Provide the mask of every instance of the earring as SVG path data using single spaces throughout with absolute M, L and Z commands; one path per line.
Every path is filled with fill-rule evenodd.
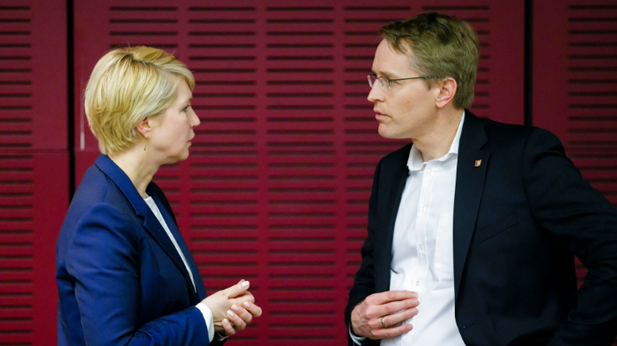
M 146 137 L 146 142 L 145 142 L 143 150 L 146 151 L 147 143 L 147 139 Z

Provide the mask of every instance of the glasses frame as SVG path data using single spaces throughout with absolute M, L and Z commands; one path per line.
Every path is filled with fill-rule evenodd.
M 405 80 L 424 79 L 422 80 L 431 79 L 440 79 L 441 77 L 433 75 L 422 76 L 403 78 L 393 79 L 389 79 L 389 78 L 385 76 L 381 76 L 379 77 L 375 74 L 368 74 L 367 77 L 369 85 L 372 89 L 373 85 L 372 78 L 373 78 L 377 81 L 378 81 L 379 86 L 383 89 L 382 80 L 384 80 L 387 84 L 387 90 L 391 90 L 391 83 L 394 82 Z

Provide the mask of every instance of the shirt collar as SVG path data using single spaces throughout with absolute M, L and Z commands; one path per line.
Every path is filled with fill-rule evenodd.
M 433 159 L 439 161 L 445 161 L 450 157 L 458 154 L 460 138 L 462 131 L 464 121 L 465 117 L 465 111 L 464 111 L 461 118 L 456 134 L 449 149 L 448 153 L 443 156 L 439 158 Z M 407 165 L 410 171 L 418 171 L 422 170 L 425 164 L 422 159 L 422 156 L 420 152 L 416 147 L 417 146 L 412 146 L 409 157 Z

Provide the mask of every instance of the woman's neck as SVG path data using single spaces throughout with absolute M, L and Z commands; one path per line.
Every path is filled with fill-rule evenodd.
M 121 152 L 108 155 L 113 162 L 125 172 L 139 193 L 145 200 L 146 197 L 146 188 L 159 168 L 158 164 L 153 163 L 146 151 L 145 151 L 137 145 Z

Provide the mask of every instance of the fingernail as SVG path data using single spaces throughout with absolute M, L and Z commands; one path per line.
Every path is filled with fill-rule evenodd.
M 250 283 L 249 281 L 245 281 L 241 283 L 242 287 L 247 288 L 245 287 L 249 287 Z
M 243 304 L 246 308 L 250 308 L 250 303 L 248 302 L 244 302 Z
M 232 305 L 231 308 L 232 310 L 237 311 L 240 309 L 234 305 Z
M 230 310 L 228 310 L 227 313 L 227 315 L 231 318 L 235 316 L 235 314 Z
M 229 321 L 227 319 L 223 319 L 222 323 L 223 321 L 223 324 L 227 324 L 225 325 L 229 324 Z

